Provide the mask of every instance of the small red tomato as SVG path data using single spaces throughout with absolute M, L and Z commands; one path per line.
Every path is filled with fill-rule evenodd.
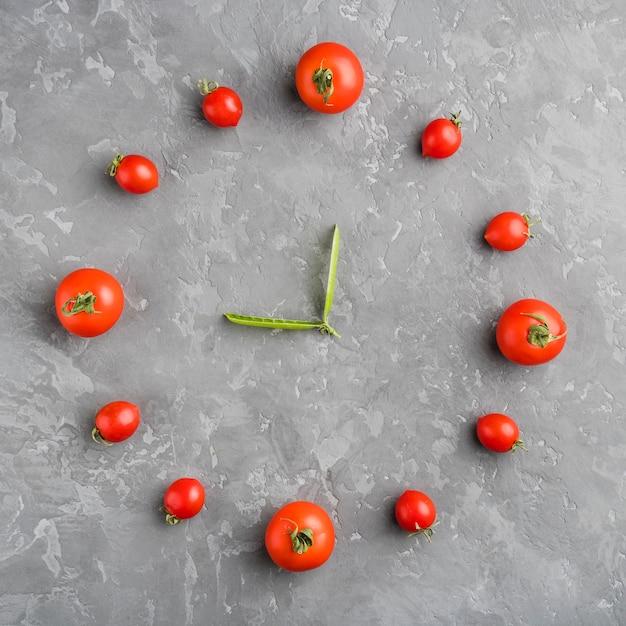
M 164 497 L 164 508 L 166 512 L 166 522 L 171 525 L 178 524 L 181 520 L 190 518 L 198 514 L 204 504 L 205 498 L 205 492 L 202 484 L 196 478 L 182 478 L 173 482 L 166 491 Z
M 266 549 L 274 563 L 280 567 L 289 571 L 296 572 L 310 570 L 318 567 L 326 562 L 334 550 L 335 534 L 332 522 L 327 512 L 315 503 L 303 501 L 296 501 L 287 504 L 277 511 L 270 521 L 266 529 L 265 540 Z
M 219 127 L 228 127 L 237 125 L 242 116 L 243 110 L 243 104 L 238 94 L 230 88 L 221 86 L 215 81 L 208 81 L 204 78 L 197 83 L 201 93 L 204 97 L 202 104 L 203 113 L 206 119 L 212 124 Z
M 158 171 L 154 163 L 144 156 L 132 154 L 128 155 L 116 154 L 113 160 L 105 169 L 105 173 L 115 177 L 116 181 L 122 189 L 130 193 L 137 194 L 143 194 L 152 190 L 158 186 Z
M 352 50 L 341 44 L 333 42 L 322 42 L 308 49 L 301 57 L 296 67 L 295 80 L 298 93 L 303 102 L 312 109 L 318 112 L 328 114 L 336 114 L 344 111 L 355 104 L 362 92 L 364 84 L 364 74 L 360 61 Z
M 134 404 L 124 401 L 115 401 L 106 405 L 99 410 L 95 419 L 95 425 L 92 431 L 92 438 L 97 442 L 106 445 L 111 445 L 125 440 L 131 437 L 138 428 L 140 421 L 140 415 L 139 408 Z
M 462 134 L 460 129 L 462 124 L 460 117 L 461 111 L 455 115 L 452 115 L 450 119 L 442 118 L 436 119 L 430 122 L 423 131 L 421 142 L 423 156 L 439 159 L 447 158 L 456 152 L 460 146 L 462 141 Z
M 549 304 L 536 299 L 522 299 L 509 306 L 503 313 L 497 324 L 496 331 L 496 339 L 498 347 L 506 358 L 517 364 L 525 366 L 532 366 L 545 363 L 556 357 L 562 350 L 566 341 L 567 326 L 558 311 Z
M 412 536 L 422 532 L 430 543 L 433 533 L 432 527 L 439 522 L 435 522 L 436 514 L 436 508 L 432 500 L 425 494 L 419 491 L 411 490 L 406 490 L 396 502 L 395 513 L 398 524 Z
M 477 420 L 477 436 L 482 445 L 489 450 L 500 453 L 509 452 L 513 453 L 518 447 L 526 450 L 521 439 L 519 439 L 519 429 L 515 421 L 506 415 L 497 413 L 485 415 Z
M 487 242 L 494 248 L 503 251 L 510 251 L 515 250 L 524 245 L 529 238 L 534 238 L 534 235 L 530 233 L 530 228 L 542 220 L 532 222 L 529 213 L 504 212 L 495 216 L 488 225 L 484 236 Z
M 56 312 L 59 320 L 66 330 L 78 336 L 87 338 L 97 336 L 106 332 L 117 322 L 123 310 L 124 302 L 124 294 L 118 281 L 111 275 L 101 270 L 93 268 L 83 268 L 70 273 L 61 281 L 56 291 L 55 302 Z

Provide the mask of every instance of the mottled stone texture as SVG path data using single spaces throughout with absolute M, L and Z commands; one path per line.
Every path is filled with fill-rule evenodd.
M 0 312 L 0 514 L 0 625 L 413 625 L 624 625 L 626 438 L 624 432 L 626 337 L 625 105 L 626 9 L 622 0 L 321 0 L 273 1 L 1 0 L 0 5 Z M 326 508 L 336 524 L 336 551 L 322 569 L 296 575 L 277 569 L 264 551 L 264 528 L 276 509 L 290 499 L 311 499 Z M 300 103 L 293 81 L 294 66 L 307 47 L 324 40 L 341 41 L 361 58 L 367 83 L 358 104 L 341 115 L 321 116 Z M 58 324 L 53 305 L 56 286 L 67 273 L 90 265 L 113 273 L 125 288 L 125 313 L 111 333 L 89 340 L 72 337 Z M 568 345 L 556 360 L 535 369 L 507 363 L 495 346 L 494 329 L 501 310 L 522 296 L 548 300 L 569 324 Z M 331 323 L 343 337 L 240 328 L 224 320 L 222 312 L 312 318 L 321 315 L 333 224 L 343 233 Z M 516 253 L 496 253 L 481 238 L 490 217 L 504 210 L 526 211 L 543 220 L 534 239 Z M 408 539 L 392 518 L 395 500 L 406 487 L 426 491 L 436 503 L 440 522 L 431 544 L 419 537 Z M 117 398 L 137 403 L 143 422 L 133 439 L 107 449 L 90 441 L 97 408 Z M 211 128 L 202 117 L 195 82 L 204 75 L 239 91 L 245 114 L 236 129 Z M 115 152 L 146 154 L 162 174 L 159 189 L 142 197 L 125 194 L 103 171 Z M 199 516 L 176 527 L 166 526 L 159 506 L 168 483 L 184 474 L 199 477 L 207 488 L 207 505 Z M 475 422 L 484 412 L 506 412 L 518 421 L 529 452 L 490 455 L 475 440 Z M 464 144 L 451 159 L 432 162 L 421 157 L 418 138 L 429 119 L 462 110 Z

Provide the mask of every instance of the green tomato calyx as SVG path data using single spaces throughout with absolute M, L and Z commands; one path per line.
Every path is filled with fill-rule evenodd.
M 299 554 L 305 554 L 309 548 L 313 546 L 313 531 L 309 528 L 305 528 L 300 530 L 296 522 L 288 518 L 280 518 L 280 520 L 288 522 L 294 525 L 294 530 L 290 531 L 289 534 L 291 541 L 293 551 Z
M 124 155 L 117 153 L 114 158 L 107 166 L 105 170 L 105 173 L 113 177 L 116 175 L 117 170 L 121 163 L 124 158 Z
M 522 213 L 522 217 L 523 217 L 526 223 L 528 230 L 528 231 L 522 234 L 526 235 L 529 238 L 533 238 L 536 236 L 530 232 L 530 228 L 535 225 L 539 224 L 543 220 L 539 219 L 533 222 L 531 222 L 531 218 L 529 214 L 525 212 L 526 213 Z
M 92 430 L 92 439 L 97 443 L 107 446 L 112 446 L 113 444 L 114 443 L 110 442 L 103 438 L 100 432 L 96 426 Z
M 455 113 L 450 113 L 450 120 L 459 130 L 462 126 L 462 121 L 460 117 L 462 112 L 462 111 L 457 112 L 459 113 L 453 114 Z
M 197 82 L 197 86 L 200 91 L 201 95 L 207 95 L 211 93 L 217 89 L 220 85 L 215 81 L 209 81 L 204 77 Z
M 528 341 L 533 345 L 539 347 L 544 348 L 551 342 L 565 337 L 567 331 L 557 336 L 552 334 L 549 329 L 546 318 L 540 315 L 531 313 L 522 313 L 519 314 L 533 318 L 540 322 L 529 327 L 528 332 Z
M 323 67 L 325 59 L 322 59 L 320 66 L 314 73 L 312 79 L 316 87 L 318 94 L 323 96 L 324 103 L 331 107 L 332 105 L 328 105 L 328 99 L 330 98 L 334 91 L 333 76 L 332 70 Z
M 519 439 L 513 443 L 513 444 L 510 450 L 510 453 L 513 454 L 517 449 L 521 449 L 525 451 L 528 451 L 524 444 L 523 440 Z
M 169 525 L 175 525 L 180 523 L 181 519 L 176 516 L 169 513 L 167 513 L 166 516 L 166 523 Z
M 94 307 L 97 297 L 91 292 L 89 291 L 84 294 L 79 293 L 73 298 L 68 299 L 62 306 L 62 314 L 67 317 L 83 312 L 90 314 L 97 314 L 102 312 L 100 311 L 96 311 Z
M 439 524 L 439 521 L 435 521 L 430 527 L 426 528 L 421 528 L 417 522 L 415 523 L 416 531 L 409 533 L 408 538 L 415 536 L 419 534 L 423 534 L 429 543 L 431 543 L 431 539 L 434 533 L 433 527 Z

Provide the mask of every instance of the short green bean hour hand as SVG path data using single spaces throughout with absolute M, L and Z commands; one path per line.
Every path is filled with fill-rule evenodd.
M 336 224 L 334 229 L 328 278 L 325 299 L 325 303 L 323 317 L 322 321 L 311 321 L 261 317 L 228 313 L 224 314 L 227 319 L 236 324 L 266 328 L 293 330 L 300 330 L 317 329 L 323 334 L 333 335 L 340 338 L 340 336 L 328 323 L 328 317 L 332 306 L 333 300 L 339 249 L 340 237 L 338 226 Z

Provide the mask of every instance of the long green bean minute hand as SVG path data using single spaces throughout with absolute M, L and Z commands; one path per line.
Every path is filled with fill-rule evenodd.
M 233 323 L 242 325 L 276 329 L 299 330 L 317 329 L 323 334 L 333 335 L 340 338 L 340 336 L 328 323 L 328 317 L 332 307 L 333 300 L 339 249 L 340 237 L 338 226 L 335 224 L 331 251 L 331 255 L 324 307 L 323 317 L 322 321 L 309 321 L 274 318 L 269 318 L 229 313 L 224 314 L 227 319 Z

